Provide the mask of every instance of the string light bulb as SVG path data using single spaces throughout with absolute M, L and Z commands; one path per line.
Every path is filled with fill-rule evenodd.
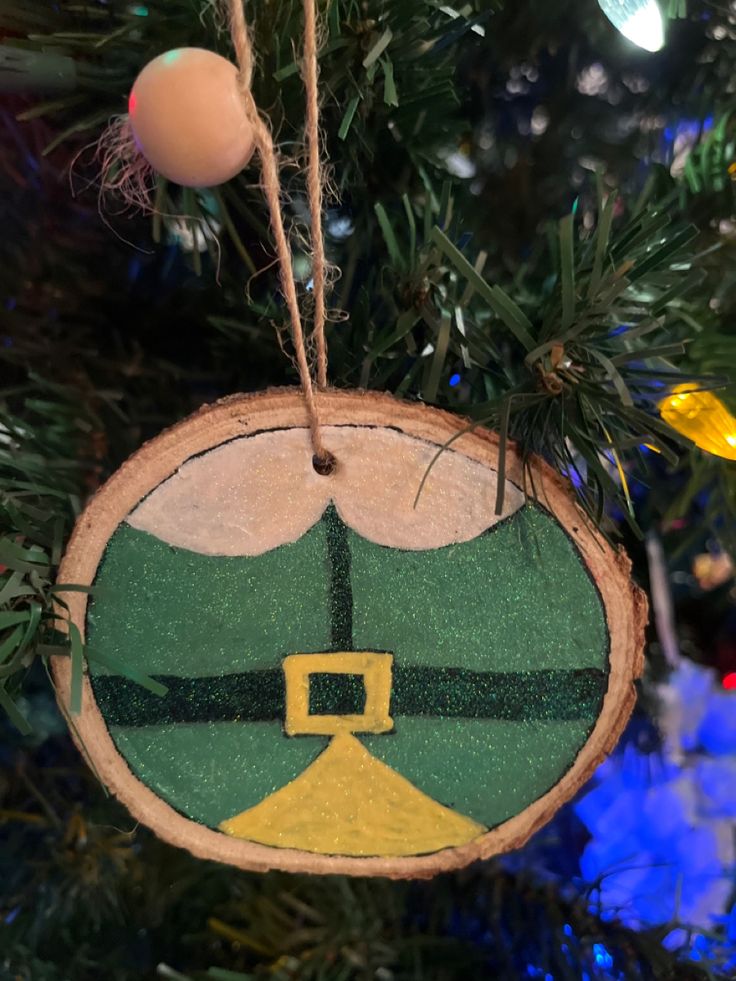
M 721 400 L 710 391 L 694 390 L 692 383 L 677 385 L 671 393 L 659 403 L 659 409 L 662 419 L 678 432 L 691 440 L 700 448 L 714 455 L 736 461 L 736 418 L 727 408 Z
M 657 0 L 598 0 L 601 10 L 621 34 L 638 46 L 650 52 L 659 51 L 664 45 L 664 21 Z

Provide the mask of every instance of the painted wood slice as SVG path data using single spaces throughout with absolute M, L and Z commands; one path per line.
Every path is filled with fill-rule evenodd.
M 525 500 L 521 464 L 513 451 L 508 455 L 503 512 L 496 515 L 498 447 L 494 434 L 478 430 L 460 436 L 429 466 L 440 447 L 466 427 L 458 417 L 372 393 L 330 392 L 320 395 L 325 443 L 338 460 L 333 475 L 315 472 L 302 397 L 291 389 L 226 400 L 199 412 L 144 446 L 102 488 L 81 516 L 62 565 L 60 582 L 95 586 L 90 598 L 76 591 L 65 596 L 90 652 L 81 715 L 73 720 L 75 736 L 94 769 L 131 812 L 165 839 L 198 855 L 244 868 L 422 877 L 518 846 L 574 794 L 617 739 L 635 701 L 633 681 L 640 671 L 645 600 L 630 581 L 628 560 L 591 528 L 559 477 L 539 460 L 524 475 L 535 499 Z M 61 706 L 69 702 L 69 659 L 56 658 L 54 669 Z M 167 688 L 161 696 L 136 683 L 136 673 L 151 676 Z

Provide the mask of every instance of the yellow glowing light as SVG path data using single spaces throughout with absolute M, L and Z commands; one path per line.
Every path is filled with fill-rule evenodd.
M 691 440 L 700 448 L 714 455 L 736 461 L 736 418 L 718 397 L 709 391 L 694 390 L 692 384 L 681 384 L 676 387 L 671 394 L 659 403 L 660 416 L 674 429 Z

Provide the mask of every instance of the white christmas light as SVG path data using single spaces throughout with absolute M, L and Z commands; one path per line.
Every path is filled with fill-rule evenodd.
M 660 50 L 664 44 L 664 26 L 662 14 L 656 0 L 598 0 L 600 8 L 617 29 L 632 42 L 640 47 L 652 52 Z

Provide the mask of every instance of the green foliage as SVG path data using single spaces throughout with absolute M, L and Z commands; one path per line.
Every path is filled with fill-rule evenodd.
M 457 51 L 472 52 L 512 17 L 500 5 L 453 8 L 422 2 L 399 4 L 337 0 L 326 7 L 324 43 L 320 60 L 326 152 L 342 202 L 327 214 L 328 254 L 343 270 L 329 300 L 335 312 L 329 335 L 331 377 L 340 384 L 382 388 L 458 410 L 501 432 L 503 466 L 506 438 L 517 440 L 524 455 L 539 453 L 575 482 L 582 506 L 599 525 L 610 502 L 638 529 L 628 481 L 649 479 L 641 445 L 655 447 L 662 462 L 681 469 L 703 458 L 658 418 L 657 405 L 668 384 L 684 377 L 718 383 L 735 353 L 708 298 L 716 288 L 725 312 L 732 300 L 718 261 L 724 245 L 701 218 L 726 214 L 733 196 L 727 164 L 734 149 L 728 111 L 694 149 L 678 183 L 658 167 L 635 199 L 616 194 L 602 171 L 595 191 L 584 185 L 567 217 L 544 225 L 528 257 L 512 266 L 484 227 L 470 240 L 474 200 L 467 183 L 449 178 L 443 161 L 450 152 L 468 153 L 455 75 Z M 14 347 L 4 355 L 18 369 L 38 372 L 28 391 L 29 408 L 39 399 L 53 363 L 56 398 L 39 430 L 20 406 L 5 461 L 15 468 L 32 456 L 40 478 L 66 466 L 76 494 L 84 497 L 84 469 L 91 464 L 103 476 L 134 448 L 141 434 L 183 414 L 179 388 L 194 376 L 185 361 L 195 359 L 200 378 L 218 379 L 218 393 L 280 377 L 273 325 L 282 336 L 284 315 L 269 262 L 268 221 L 262 198 L 248 171 L 221 189 L 203 193 L 159 184 L 151 235 L 160 248 L 190 232 L 190 264 L 200 281 L 199 298 L 171 296 L 170 317 L 210 322 L 206 357 L 178 353 L 178 379 L 169 362 L 144 354 L 152 341 L 151 325 L 130 308 L 125 338 L 111 343 L 103 323 L 81 330 L 69 318 L 88 313 L 102 268 L 81 279 L 74 295 L 50 258 L 67 247 L 53 235 L 33 273 L 60 302 L 72 340 L 60 362 L 55 353 L 59 333 L 39 347 L 33 311 L 13 320 Z M 19 113 L 19 118 L 41 126 L 42 174 L 48 184 L 57 178 L 51 157 L 96 135 L 107 116 L 124 108 L 123 97 L 140 67 L 160 51 L 190 42 L 193 23 L 200 42 L 227 52 L 227 40 L 213 11 L 181 0 L 109 9 L 93 3 L 29 12 L 9 7 L 9 21 L 29 32 L 11 43 L 27 51 L 74 59 L 75 87 Z M 8 619 L 0 642 L 8 673 L 2 701 L 18 690 L 28 659 L 54 642 L 51 581 L 70 520 L 58 517 L 53 531 L 22 519 L 15 503 L 5 510 L 6 546 L 17 564 L 37 555 L 34 592 L 25 592 L 31 572 L 15 569 L 1 609 Z M 301 4 L 291 0 L 255 10 L 254 39 L 260 60 L 255 92 L 294 163 L 300 156 L 303 93 L 292 39 L 300 34 Z M 731 469 L 709 458 L 660 507 L 661 518 L 686 512 L 698 490 L 713 488 L 706 520 L 722 537 L 734 514 Z M 310 270 L 300 243 L 308 220 L 299 170 L 287 162 L 283 175 L 289 193 L 296 264 L 303 284 Z M 36 445 L 48 423 L 75 452 L 74 464 L 59 459 L 58 445 Z M 236 369 L 245 345 L 257 348 L 267 377 Z M 82 420 L 105 449 L 92 462 L 76 428 Z M 145 241 L 146 225 L 126 220 L 125 237 Z M 7 258 L 16 265 L 39 244 L 30 239 Z M 99 221 L 86 260 L 94 264 L 102 244 Z M 152 395 L 156 378 L 170 377 L 173 385 Z
M 667 385 L 684 377 L 722 382 L 736 363 L 736 310 L 732 13 L 726 3 L 669 0 L 669 49 L 653 59 L 631 50 L 591 3 L 507 3 L 473 0 L 455 6 L 427 0 L 333 0 L 323 3 L 325 42 L 320 57 L 325 153 L 340 200 L 330 200 L 325 222 L 329 259 L 342 269 L 329 298 L 330 373 L 333 384 L 384 389 L 468 415 L 472 424 L 491 425 L 577 480 L 581 503 L 597 522 L 611 504 L 633 525 L 658 530 L 676 518 L 686 522 L 688 539 L 710 535 L 736 549 L 736 465 L 695 451 L 660 421 L 656 406 Z M 0 248 L 0 363 L 0 566 L 0 700 L 17 724 L 41 727 L 31 677 L 52 650 L 73 657 L 77 680 L 82 658 L 59 632 L 65 608 L 54 608 L 56 568 L 75 516 L 89 494 L 141 442 L 206 400 L 295 378 L 277 343 L 285 322 L 264 204 L 252 169 L 213 192 L 185 191 L 159 180 L 153 219 L 121 214 L 115 201 L 99 216 L 91 146 L 111 116 L 124 112 L 130 84 L 146 61 L 165 50 L 192 43 L 230 53 L 213 10 L 196 0 L 155 0 L 139 4 L 68 0 L 55 4 L 0 0 L 0 22 L 8 31 L 0 57 L 0 88 L 13 93 L 0 117 L 0 171 L 6 222 Z M 396 979 L 513 976 L 529 938 L 540 937 L 538 965 L 558 977 L 581 977 L 596 941 L 615 951 L 626 979 L 703 977 L 660 947 L 663 931 L 635 935 L 590 916 L 584 900 L 562 900 L 558 891 L 489 865 L 426 886 L 245 875 L 199 862 L 132 828 L 75 757 L 41 769 L 21 750 L 0 783 L 4 886 L 0 974 L 35 981 L 234 978 Z M 302 245 L 309 222 L 301 168 L 304 101 L 294 43 L 302 36 L 299 0 L 247 4 L 259 58 L 254 90 L 283 147 L 287 212 L 304 306 L 308 314 L 310 262 Z M 658 147 L 664 127 L 709 117 L 680 172 Z M 458 937 L 452 911 L 479 922 L 481 940 Z M 574 967 L 560 959 L 563 923 L 573 924 Z M 609 79 L 598 94 L 582 82 L 598 65 Z M 630 499 L 644 483 L 650 489 L 644 507 Z M 736 409 L 733 388 L 719 392 Z
M 0 703 L 20 731 L 29 732 L 28 723 L 13 701 L 34 655 L 56 649 L 64 653 L 73 653 L 76 699 L 81 687 L 82 654 L 80 637 L 75 630 L 69 651 L 57 641 L 59 618 L 63 618 L 63 605 L 54 606 L 59 587 L 53 581 L 75 514 L 79 511 L 84 467 L 82 453 L 93 432 L 92 421 L 81 408 L 68 400 L 64 391 L 33 378 L 26 389 L 6 390 L 0 410 L 0 488 L 0 564 Z M 17 404 L 17 414 L 11 410 Z
M 459 138 L 461 120 L 453 120 L 459 101 L 454 79 L 456 45 L 470 32 L 484 33 L 483 26 L 501 4 L 467 3 L 461 10 L 423 0 L 417 7 L 374 0 L 365 5 L 354 0 L 336 0 L 324 6 L 324 40 L 320 57 L 321 86 L 323 93 L 322 126 L 326 135 L 327 157 L 341 196 L 360 186 L 368 175 L 370 192 L 389 196 L 398 183 L 429 184 L 436 150 Z M 23 121 L 50 119 L 57 130 L 42 150 L 45 156 L 62 144 L 79 144 L 80 136 L 94 141 L 110 116 L 125 112 L 127 94 L 140 68 L 161 51 L 192 43 L 192 24 L 199 28 L 198 44 L 232 54 L 216 8 L 188 0 L 155 0 L 105 9 L 90 1 L 41 14 L 11 8 L 9 21 L 28 33 L 27 39 L 12 39 L 13 47 L 73 57 L 77 75 L 73 90 L 35 103 L 18 117 Z M 256 102 L 267 109 L 290 166 L 283 178 L 291 194 L 297 186 L 304 106 L 294 39 L 301 35 L 301 3 L 288 0 L 278 5 L 256 5 L 248 11 L 259 68 L 254 79 Z M 255 270 L 245 237 L 267 238 L 264 203 L 248 171 L 213 196 L 229 237 L 251 274 Z M 174 188 L 160 180 L 155 206 L 163 215 L 183 215 L 192 224 L 210 221 L 211 197 Z M 33 65 L 25 82 L 28 92 L 45 85 L 47 73 L 42 63 Z M 154 218 L 153 241 L 159 241 L 161 221 Z
M 730 169 L 736 158 L 736 145 L 731 124 L 731 112 L 723 114 L 714 128 L 703 135 L 688 157 L 683 170 L 682 183 L 684 193 L 695 196 L 705 193 L 722 196 L 724 214 L 729 214 L 733 211 L 734 197 L 734 177 L 736 173 Z
M 14 772 L 0 793 L 0 815 L 8 842 L 3 870 L 1 976 L 26 981 L 183 981 L 271 978 L 280 981 L 442 981 L 486 977 L 515 980 L 529 964 L 553 976 L 577 981 L 586 969 L 595 978 L 594 944 L 604 944 L 627 979 L 705 979 L 706 973 L 682 963 L 659 942 L 674 925 L 638 934 L 590 914 L 585 897 L 562 900 L 553 885 L 541 885 L 527 874 L 511 874 L 496 863 L 479 864 L 457 875 L 443 875 L 428 883 L 269 874 L 248 874 L 202 861 L 162 843 L 144 829 L 137 830 L 118 804 L 103 799 L 93 777 L 53 738 L 44 745 L 48 764 L 40 768 L 29 755 L 19 750 Z M 34 862 L 22 864 L 10 857 L 34 847 Z
M 694 449 L 689 454 L 681 459 L 677 471 L 683 478 L 679 491 L 672 496 L 671 502 L 664 514 L 665 524 L 681 520 L 692 511 L 694 501 L 700 502 L 699 510 L 704 526 L 713 530 L 723 549 L 731 555 L 736 551 L 736 462 L 722 460 Z M 696 543 L 702 530 L 696 526 L 681 536 L 675 554 L 683 552 Z
M 640 446 L 647 443 L 672 464 L 677 463 L 676 447 L 689 445 L 658 417 L 657 407 L 666 385 L 697 374 L 684 363 L 685 345 L 694 328 L 687 312 L 687 297 L 706 279 L 693 251 L 698 232 L 650 190 L 629 213 L 614 223 L 614 212 L 623 205 L 616 193 L 598 195 L 597 221 L 589 204 L 580 206 L 583 222 L 574 213 L 548 229 L 547 243 L 532 261 L 519 268 L 507 291 L 480 275 L 488 257 L 482 252 L 474 265 L 452 241 L 460 235 L 457 221 L 445 218 L 453 203 L 447 196 L 445 209 L 428 210 L 448 228 L 448 233 L 436 224 L 417 247 L 415 223 L 407 227 L 381 213 L 381 227 L 399 276 L 393 284 L 395 330 L 376 337 L 364 363 L 361 383 L 379 387 L 385 383 L 403 392 L 409 379 L 427 401 L 436 401 L 440 383 L 446 392 L 451 373 L 461 373 L 464 406 L 475 422 L 500 429 L 503 444 L 507 437 L 518 440 L 524 454 L 543 454 L 562 472 L 575 477 L 582 505 L 601 524 L 605 502 L 615 500 L 635 527 L 624 472 L 630 465 L 642 465 Z M 398 306 L 406 295 L 415 299 L 409 311 Z

